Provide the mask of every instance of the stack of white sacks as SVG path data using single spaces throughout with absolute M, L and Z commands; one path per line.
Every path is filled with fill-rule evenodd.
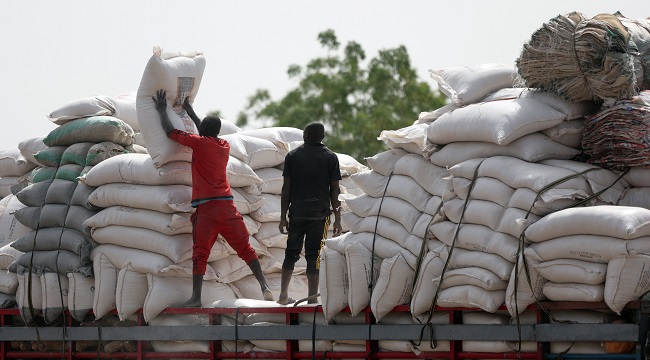
M 367 159 L 372 171 L 351 177 L 366 194 L 346 201 L 350 212 L 342 215 L 352 232 L 326 242 L 323 259 L 321 291 L 325 316 L 329 321 L 347 304 L 354 313 L 368 305 L 379 322 L 395 305 L 410 304 L 413 317 L 418 322 L 436 322 L 431 306 L 481 308 L 494 316 L 468 318 L 467 323 L 489 323 L 503 317 L 497 309 L 505 303 L 508 318 L 516 316 L 537 299 L 602 301 L 605 286 L 604 259 L 588 264 L 558 253 L 571 251 L 563 240 L 555 243 L 567 248 L 545 258 L 547 269 L 556 262 L 555 274 L 566 274 L 564 267 L 575 267 L 574 276 L 548 283 L 531 268 L 531 261 L 526 261 L 534 290 L 528 284 L 522 254 L 533 241 L 521 234 L 527 226 L 585 199 L 581 209 L 587 217 L 596 216 L 593 205 L 617 205 L 630 184 L 617 173 L 570 159 L 579 154 L 584 118 L 597 110 L 592 103 L 570 104 L 553 95 L 522 88 L 513 88 L 515 69 L 494 63 L 472 67 L 453 68 L 432 72 L 432 76 L 451 100 L 450 104 L 431 113 L 423 113 L 414 125 L 395 131 L 383 131 L 379 138 L 392 149 Z M 470 351 L 510 351 L 506 343 L 464 342 L 464 349 Z M 644 287 L 631 294 L 619 289 L 617 306 L 610 305 L 615 312 L 648 289 Z M 409 231 L 423 214 L 433 216 L 425 231 Z M 401 161 L 419 165 L 410 167 L 428 175 L 423 178 L 404 172 Z M 591 248 L 578 240 L 573 250 Z M 642 209 L 630 208 L 635 217 L 643 217 Z M 375 205 L 364 205 L 372 197 Z M 424 244 L 423 251 L 413 244 Z M 539 229 L 557 227 L 547 224 Z M 620 241 L 609 246 L 623 246 Z
M 650 214 L 637 195 L 650 186 L 646 169 L 633 169 L 626 176 L 570 159 L 579 154 L 584 118 L 596 110 L 592 103 L 570 104 L 551 94 L 513 87 L 515 70 L 508 66 L 487 64 L 433 71 L 432 76 L 451 100 L 449 105 L 430 113 L 423 113 L 413 126 L 381 133 L 379 137 L 391 149 L 367 158 L 369 169 L 348 156 L 338 153 L 343 177 L 343 236 L 328 239 L 321 255 L 320 293 L 323 313 L 316 316 L 317 323 L 361 324 L 366 320 L 362 312 L 368 305 L 378 322 L 390 324 L 448 323 L 448 313 L 432 311 L 433 306 L 479 308 L 488 313 L 464 313 L 463 322 L 479 324 L 532 322 L 526 307 L 538 300 L 605 301 L 612 311 L 606 318 L 572 312 L 557 315 L 558 320 L 608 322 L 630 301 L 650 290 L 646 283 L 636 288 L 637 281 L 644 278 L 649 254 L 646 225 Z M 156 48 L 143 76 L 137 96 L 82 98 L 49 116 L 63 128 L 67 122 L 97 118 L 114 121 L 123 115 L 128 141 L 91 138 L 60 144 L 33 139 L 20 143 L 20 159 L 0 168 L 15 193 L 3 195 L 1 223 L 6 236 L 0 244 L 0 264 L 5 270 L 13 261 L 15 271 L 31 266 L 38 270 L 31 277 L 2 272 L 0 292 L 10 298 L 18 290 L 21 313 L 27 314 L 25 288 L 31 280 L 33 307 L 51 322 L 66 306 L 79 321 L 91 308 L 98 319 L 114 309 L 123 321 L 141 308 L 149 325 L 208 324 L 205 315 L 159 315 L 164 308 L 181 303 L 191 294 L 191 153 L 165 136 L 151 97 L 160 88 L 167 90 L 169 117 L 177 128 L 197 132 L 176 98 L 196 96 L 205 64 L 202 54 L 165 53 Z M 277 128 L 244 131 L 224 121 L 221 132 L 232 147 L 227 173 L 237 208 L 242 214 L 269 282 L 277 298 L 286 238 L 278 229 L 284 155 L 302 141 L 301 129 Z M 222 238 L 213 247 L 204 281 L 203 305 L 217 307 L 259 307 L 279 305 L 261 300 L 259 286 L 249 270 Z M 92 262 L 56 270 L 65 247 L 36 249 L 18 246 L 26 255 L 7 245 L 20 238 L 32 238 L 55 228 L 78 232 L 90 245 Z M 434 350 L 429 342 L 381 341 L 380 351 L 448 351 L 449 342 L 438 342 Z M 223 342 L 225 351 L 285 351 L 285 341 Z M 285 323 L 284 315 L 252 314 L 237 318 L 222 316 L 224 325 Z M 209 351 L 208 342 L 152 342 L 156 351 Z M 512 351 L 518 343 L 464 341 L 464 351 Z M 364 341 L 318 341 L 315 350 L 365 351 Z M 304 258 L 297 265 L 289 293 L 293 298 L 305 297 Z M 72 220 L 43 218 L 64 207 L 85 213 Z M 36 264 L 32 251 L 56 251 L 55 265 Z M 603 352 L 598 344 L 586 343 L 571 352 Z M 411 314 L 390 312 L 397 305 L 410 305 Z M 55 301 L 63 288 L 69 288 L 67 302 Z M 313 314 L 301 316 L 300 323 L 314 322 Z M 312 350 L 310 341 L 299 343 L 301 350 Z M 70 191 L 47 191 L 55 184 Z M 70 241 L 68 236 L 56 238 L 57 245 Z M 177 88 L 177 77 L 191 79 Z M 551 351 L 560 352 L 565 344 L 556 343 Z M 21 163 L 21 170 L 3 170 Z M 351 313 L 340 312 L 348 305 Z

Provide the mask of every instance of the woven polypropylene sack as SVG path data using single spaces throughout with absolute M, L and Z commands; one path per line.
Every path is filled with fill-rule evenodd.
M 137 93 L 136 104 L 138 122 L 146 147 L 154 161 L 155 166 L 159 167 L 168 162 L 180 160 L 191 161 L 191 149 L 181 145 L 168 138 L 160 122 L 160 118 L 153 100 L 157 91 L 163 89 L 166 93 L 167 107 L 166 112 L 174 128 L 193 133 L 198 133 L 195 124 L 187 114 L 182 105 L 186 98 L 192 103 L 198 92 L 205 67 L 205 59 L 200 51 L 185 53 L 164 51 L 156 46 L 154 52 L 146 65 Z

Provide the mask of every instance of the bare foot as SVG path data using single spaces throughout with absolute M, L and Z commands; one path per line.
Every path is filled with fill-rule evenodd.
M 274 301 L 274 297 L 272 293 L 269 289 L 265 289 L 264 291 L 263 289 L 263 296 L 266 301 Z
M 281 305 L 286 305 L 291 304 L 296 302 L 296 300 L 290 297 L 285 298 L 287 299 L 280 299 L 276 302 Z
M 202 307 L 201 301 L 197 299 L 189 299 L 189 300 L 182 304 L 176 307 L 181 308 L 198 308 Z

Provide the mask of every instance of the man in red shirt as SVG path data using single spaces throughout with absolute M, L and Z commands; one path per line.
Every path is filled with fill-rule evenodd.
M 153 98 L 157 110 L 160 115 L 162 127 L 169 138 L 192 149 L 192 205 L 196 210 L 191 217 L 193 228 L 193 292 L 191 298 L 180 307 L 201 307 L 201 295 L 203 279 L 210 251 L 220 233 L 239 257 L 247 263 L 260 285 L 265 300 L 273 301 L 274 297 L 268 286 L 255 251 L 249 243 L 249 234 L 241 215 L 235 207 L 231 189 L 227 179 L 226 168 L 229 158 L 230 144 L 226 141 L 218 137 L 221 127 L 221 121 L 218 117 L 208 116 L 201 121 L 196 115 L 187 98 L 183 101 L 183 106 L 199 131 L 198 135 L 175 129 L 167 114 L 166 92 L 160 89 Z

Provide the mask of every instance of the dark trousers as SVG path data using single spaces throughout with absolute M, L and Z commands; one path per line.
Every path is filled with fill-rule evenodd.
M 307 265 L 306 274 L 319 274 L 319 258 L 320 252 L 323 242 L 327 237 L 327 231 L 330 222 L 329 217 L 322 219 L 289 219 L 287 246 L 285 253 L 285 258 L 282 267 L 284 269 L 293 270 L 296 262 L 300 259 L 300 254 L 304 244 Z

